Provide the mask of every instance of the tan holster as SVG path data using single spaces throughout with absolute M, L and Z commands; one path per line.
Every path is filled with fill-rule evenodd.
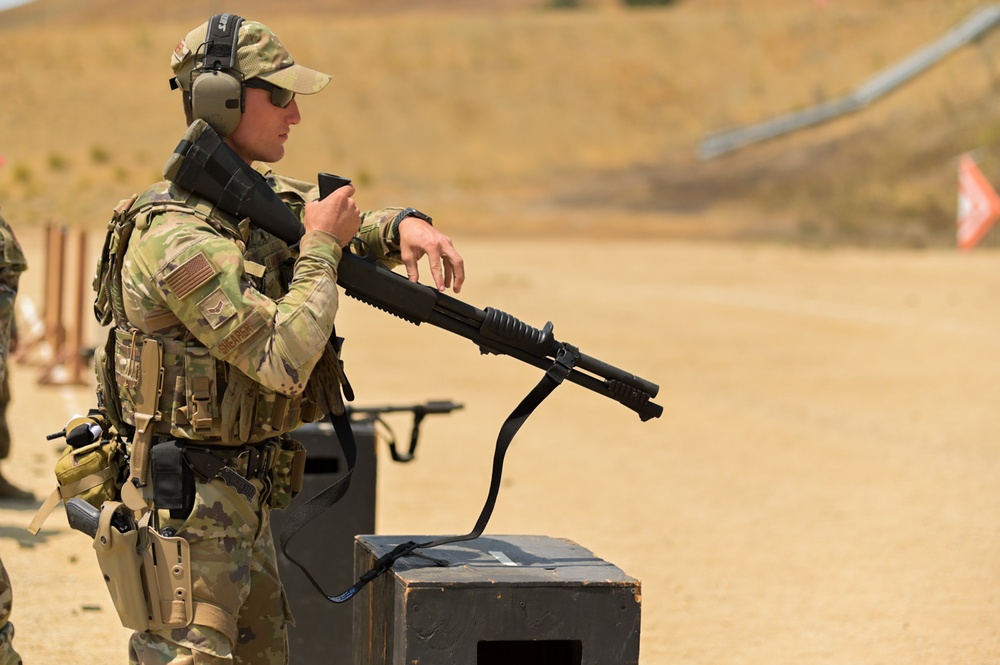
M 217 605 L 193 599 L 190 546 L 183 537 L 165 537 L 148 524 L 153 514 L 148 508 L 137 512 L 140 516 L 134 527 L 123 532 L 111 523 L 115 513 L 131 516 L 135 513 L 122 502 L 105 502 L 102 506 L 98 528 L 93 545 L 114 604 L 123 626 L 138 631 L 169 629 L 188 626 L 194 624 L 209 627 L 222 633 L 234 644 L 237 637 L 237 623 L 234 615 Z
M 148 512 L 133 528 L 121 533 L 112 523 L 112 517 L 118 512 L 130 513 L 121 502 L 105 502 L 102 506 L 98 529 L 94 541 L 94 547 L 114 604 L 124 627 L 140 631 L 188 626 L 194 618 L 189 543 L 181 537 L 165 537 L 149 526 L 148 521 L 152 513 Z
M 119 502 L 104 502 L 101 507 L 101 513 L 97 530 L 93 543 L 101 570 L 108 587 L 110 594 L 123 626 L 139 631 L 145 631 L 149 626 L 149 613 L 146 607 L 146 596 L 141 574 L 142 556 L 139 552 L 138 541 L 140 533 L 137 527 L 122 533 L 110 523 L 116 512 L 128 510 Z

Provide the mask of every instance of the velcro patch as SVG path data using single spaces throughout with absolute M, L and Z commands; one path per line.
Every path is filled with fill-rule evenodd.
M 176 297 L 180 299 L 184 299 L 198 288 L 206 283 L 219 272 L 212 264 L 203 252 L 199 252 L 166 275 L 163 279 Z
M 235 306 L 230 299 L 223 291 L 221 287 L 216 289 L 208 296 L 200 301 L 197 306 L 202 315 L 210 326 L 214 329 L 218 328 L 235 314 L 236 310 Z
M 266 270 L 265 266 L 246 259 L 244 259 L 244 271 L 249 274 L 257 278 L 262 278 Z
M 256 333 L 264 328 L 267 322 L 264 316 L 258 311 L 254 311 L 246 320 L 219 342 L 218 349 L 223 356 L 229 356 L 238 350 L 241 351 L 233 358 L 237 360 L 245 354 L 246 349 L 240 349 L 241 345 L 247 345 L 255 337 Z
M 154 332 L 179 325 L 180 321 L 176 315 L 171 310 L 164 310 L 157 312 L 149 313 L 144 316 L 143 321 L 147 329 Z

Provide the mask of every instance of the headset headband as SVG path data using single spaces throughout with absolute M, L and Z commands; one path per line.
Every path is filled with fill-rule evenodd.
M 244 90 L 243 75 L 239 67 L 237 55 L 239 32 L 243 19 L 235 14 L 217 14 L 208 21 L 204 42 L 197 49 L 205 51 L 200 65 L 191 71 L 190 95 L 192 117 L 204 119 L 221 135 L 227 135 L 233 132 L 239 124 L 244 110 Z
M 203 68 L 211 70 L 238 70 L 237 57 L 239 30 L 244 19 L 238 15 L 225 13 L 213 16 L 209 22 L 206 36 Z

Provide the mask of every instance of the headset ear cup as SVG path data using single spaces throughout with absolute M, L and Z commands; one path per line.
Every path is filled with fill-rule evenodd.
M 194 78 L 191 85 L 192 116 L 205 120 L 217 133 L 223 136 L 231 134 L 239 124 L 242 116 L 243 92 L 242 83 L 235 77 L 223 71 L 209 70 L 203 71 Z

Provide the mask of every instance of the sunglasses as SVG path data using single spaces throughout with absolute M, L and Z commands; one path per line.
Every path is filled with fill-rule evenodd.
M 261 89 L 269 92 L 271 105 L 281 108 L 286 108 L 295 99 L 295 93 L 291 91 L 276 86 L 258 78 L 252 78 L 244 82 L 245 87 L 252 88 Z

